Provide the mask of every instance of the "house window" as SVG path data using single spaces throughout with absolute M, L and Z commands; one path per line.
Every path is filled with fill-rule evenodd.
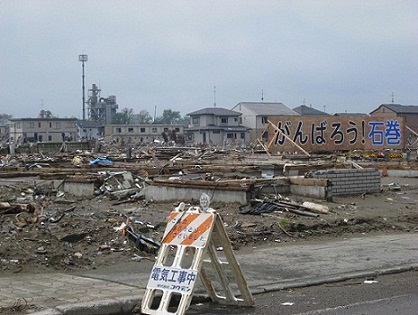
M 128 130 L 129 133 L 133 133 L 134 132 L 134 128 L 133 127 L 129 127 Z
M 61 123 L 60 122 L 56 122 L 55 125 L 55 129 L 60 129 L 61 127 Z
M 241 139 L 245 139 L 245 133 L 241 133 L 241 135 L 240 133 Z
M 143 127 L 141 127 L 140 130 L 141 133 L 145 133 L 145 128 Z
M 234 122 L 238 122 L 238 117 L 235 117 L 234 120 Z
M 152 127 L 152 131 L 153 133 L 157 133 L 157 128 L 156 127 Z
M 221 117 L 221 124 L 228 124 L 228 118 L 226 117 Z
M 261 118 L 262 124 L 267 124 L 268 120 L 268 117 L 266 116 L 262 116 Z
M 119 127 L 116 128 L 116 133 L 121 133 L 121 128 Z
M 38 122 L 38 128 L 41 128 L 41 122 Z
M 232 133 L 228 133 L 227 136 L 228 139 L 233 139 L 234 138 L 234 134 Z
M 220 134 L 220 130 L 213 130 L 213 134 Z
M 199 125 L 200 121 L 199 117 L 195 117 L 193 118 L 192 119 L 192 124 L 195 125 Z
M 48 135 L 48 141 L 52 141 L 52 136 L 50 135 Z
M 180 128 L 176 127 L 175 130 L 176 132 L 180 132 Z
M 168 132 L 169 131 L 168 128 L 164 128 L 164 132 Z
M 49 128 L 52 128 L 52 123 L 50 121 L 49 125 Z

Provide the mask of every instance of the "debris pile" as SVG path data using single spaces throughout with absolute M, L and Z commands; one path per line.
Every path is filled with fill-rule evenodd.
M 361 192 L 356 196 L 338 196 L 328 200 L 324 194 L 331 188 L 329 179 L 312 178 L 312 174 L 322 170 L 353 169 L 353 164 L 336 157 L 324 156 L 310 156 L 308 160 L 260 155 L 243 150 L 164 147 L 137 148 L 132 150 L 130 158 L 122 148 L 104 144 L 93 151 L 62 152 L 49 156 L 38 152 L 0 157 L 0 272 L 40 272 L 46 270 L 69 270 L 90 269 L 130 260 L 153 259 L 158 250 L 169 212 L 180 202 L 196 205 L 202 191 L 211 196 L 211 205 L 221 215 L 234 248 L 238 249 L 244 246 L 261 246 L 274 243 L 376 231 L 418 231 L 417 196 L 417 184 L 406 185 L 398 182 L 382 185 L 382 192 Z M 371 167 L 364 162 L 361 167 Z M 410 169 L 418 166 L 410 164 Z

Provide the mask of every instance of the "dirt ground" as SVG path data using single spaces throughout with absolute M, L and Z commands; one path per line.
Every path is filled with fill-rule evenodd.
M 154 259 L 156 250 L 164 232 L 167 217 L 176 204 L 170 203 L 162 204 L 144 200 L 139 200 L 132 203 L 118 204 L 101 195 L 88 200 L 76 199 L 68 197 L 63 201 L 47 198 L 36 200 L 37 208 L 34 212 L 26 211 L 0 215 L 0 275 L 19 273 L 37 273 L 49 271 L 72 272 L 95 269 L 135 259 Z M 328 202 L 304 198 L 292 195 L 282 196 L 294 202 L 311 201 L 329 206 L 330 213 L 313 217 L 303 216 L 286 211 L 272 212 L 262 215 L 241 214 L 239 204 L 212 204 L 211 207 L 218 211 L 222 217 L 234 249 L 239 250 L 246 247 L 263 246 L 280 246 L 280 243 L 348 237 L 372 233 L 418 233 L 418 178 L 382 178 L 383 189 L 381 193 L 350 197 L 335 197 L 333 202 Z M 22 197 L 22 192 L 15 189 L 21 184 L 0 186 L 0 201 Z M 122 229 L 127 222 L 131 230 Z M 391 183 L 400 183 L 396 190 Z

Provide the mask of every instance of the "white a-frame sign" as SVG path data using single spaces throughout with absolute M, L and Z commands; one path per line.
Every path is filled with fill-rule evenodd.
M 192 207 L 186 210 L 183 202 L 170 214 L 157 259 L 152 270 L 142 303 L 141 310 L 143 314 L 168 315 L 183 315 L 190 305 L 198 276 L 212 301 L 225 304 L 248 306 L 254 305 L 254 301 L 233 251 L 231 244 L 220 216 L 217 212 L 209 207 L 209 196 L 203 194 L 201 198 L 201 207 Z

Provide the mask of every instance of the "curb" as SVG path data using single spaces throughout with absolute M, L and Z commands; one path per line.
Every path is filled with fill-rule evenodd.
M 140 297 L 125 297 L 127 298 L 112 299 L 108 299 L 85 303 L 66 304 L 58 306 L 52 309 L 47 309 L 37 312 L 30 314 L 33 315 L 109 315 L 128 314 L 132 313 L 137 306 L 141 304 L 142 300 Z
M 53 309 L 47 309 L 30 314 L 33 315 L 124 315 L 132 313 L 137 307 L 141 307 L 142 297 L 127 297 L 118 299 L 107 299 L 99 301 L 75 304 L 69 304 L 58 306 Z M 348 273 L 343 275 L 328 278 L 316 279 L 314 278 L 301 281 L 290 280 L 288 284 L 273 284 L 255 288 L 251 290 L 251 294 L 258 294 L 276 291 L 334 283 L 341 282 L 353 279 L 376 277 L 380 275 L 386 275 L 400 273 L 409 271 L 418 270 L 418 263 L 413 265 L 400 266 L 378 270 Z M 200 294 L 193 297 L 192 304 L 208 302 L 212 300 L 208 296 Z

